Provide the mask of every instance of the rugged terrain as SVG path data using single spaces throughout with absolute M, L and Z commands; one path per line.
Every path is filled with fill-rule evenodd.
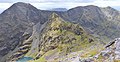
M 80 62 L 120 62 L 120 38 L 117 38 L 115 39 L 110 42 L 104 47 L 102 51 L 92 57 L 84 58 L 82 58 L 78 57 L 80 58 L 75 58 L 74 62 L 77 62 L 75 61 Z
M 5 62 L 3 61 L 10 60 L 12 57 L 14 61 L 15 60 L 24 56 L 29 56 L 35 58 L 33 59 L 43 58 L 44 55 L 48 55 L 47 61 L 48 60 L 55 57 L 50 55 L 52 55 L 53 54 L 46 54 L 52 51 L 54 52 L 61 51 L 55 54 L 59 56 L 61 54 L 57 54 L 64 52 L 64 54 L 70 53 L 73 52 L 78 53 L 75 51 L 81 52 L 81 50 L 85 51 L 89 51 L 86 53 L 84 52 L 82 53 L 87 54 L 82 56 L 85 57 L 88 55 L 88 56 L 92 55 L 92 56 L 96 54 L 97 50 L 96 52 L 96 46 L 102 49 L 103 47 L 99 47 L 104 44 L 106 44 L 111 40 L 115 38 L 120 37 L 120 12 L 110 7 L 107 7 L 103 8 L 91 5 L 87 6 L 81 6 L 70 9 L 67 11 L 52 11 L 40 10 L 31 5 L 32 4 L 19 2 L 14 4 L 9 8 L 7 9 L 2 13 L 0 15 L 0 60 L 1 61 Z M 87 53 L 92 51 L 90 48 L 93 48 L 94 53 L 91 54 Z M 57 58 L 59 58 L 64 59 L 60 57 L 62 56 L 56 58 L 56 60 L 58 60 Z M 91 41 L 95 41 L 93 42 L 91 44 Z M 66 57 L 66 55 L 62 55 L 65 57 Z M 17 52 L 14 54 L 12 53 Z M 97 44 L 98 44 L 100 45 L 96 45 Z M 89 42 L 90 40 L 90 44 Z M 34 55 L 33 53 L 34 51 Z
M 18 59 L 24 56 L 28 57 L 32 57 L 33 58 L 37 61 L 40 62 L 40 61 L 44 62 L 46 61 L 51 62 L 56 61 L 60 61 L 60 58 L 63 58 L 61 57 L 69 54 L 69 53 L 83 50 L 83 51 L 87 50 L 90 51 L 90 49 L 95 50 L 95 52 L 96 52 L 95 48 L 100 47 L 101 44 L 93 37 L 87 33 L 85 32 L 83 28 L 78 25 L 80 24 L 75 24 L 65 21 L 60 17 L 57 14 L 53 13 L 49 19 L 50 20 L 41 26 L 43 28 L 40 28 L 40 23 L 37 23 L 33 28 L 33 32 L 31 36 L 25 40 L 24 41 L 18 49 L 18 50 L 14 52 L 10 58 L 10 60 L 12 59 L 13 61 Z M 96 53 L 91 54 L 91 53 L 88 55 L 95 55 Z
M 83 28 L 84 26 L 84 29 L 88 32 L 92 34 L 96 37 L 97 37 L 102 40 L 106 42 L 111 40 L 117 37 L 119 37 L 120 34 L 118 33 L 120 28 L 120 21 L 119 23 L 120 19 L 120 12 L 110 7 L 101 8 L 96 6 L 90 5 L 88 6 L 82 7 L 78 7 L 71 9 L 64 13 L 64 15 L 62 15 L 63 19 L 76 23 L 80 23 Z

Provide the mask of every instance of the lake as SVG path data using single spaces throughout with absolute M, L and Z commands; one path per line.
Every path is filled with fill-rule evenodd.
M 33 59 L 34 58 L 28 57 L 23 57 L 21 58 L 15 62 L 26 62 Z

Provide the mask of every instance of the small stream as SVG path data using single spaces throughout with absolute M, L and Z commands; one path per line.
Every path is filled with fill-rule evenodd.
M 28 57 L 23 57 L 21 58 L 15 62 L 26 62 L 33 59 L 34 58 Z

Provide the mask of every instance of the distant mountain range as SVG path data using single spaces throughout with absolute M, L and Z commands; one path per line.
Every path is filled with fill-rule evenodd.
M 3 61 L 3 62 L 10 58 L 8 58 L 8 56 L 17 57 L 17 56 L 12 55 L 12 53 L 18 51 L 19 47 L 20 48 L 22 44 L 23 46 L 24 41 L 29 40 L 31 41 L 30 45 L 39 35 L 36 34 L 41 34 L 44 38 L 44 36 L 42 33 L 43 31 L 41 30 L 46 28 L 47 29 L 45 31 L 46 33 L 44 34 L 51 33 L 52 33 L 51 30 L 54 30 L 54 29 L 47 28 L 50 26 L 45 27 L 47 24 L 52 23 L 48 21 L 50 21 L 50 15 L 51 17 L 53 13 L 58 14 L 61 19 L 67 22 L 69 22 L 72 27 L 68 27 L 70 26 L 69 25 L 65 25 L 65 26 L 69 26 L 66 28 L 71 28 L 67 30 L 68 33 L 72 31 L 71 35 L 72 35 L 76 32 L 73 32 L 73 30 L 77 30 L 74 24 L 76 24 L 82 27 L 83 29 L 81 30 L 84 30 L 85 36 L 82 37 L 86 37 L 88 33 L 89 35 L 91 35 L 86 38 L 89 39 L 89 37 L 92 37 L 94 41 L 96 38 L 102 44 L 108 43 L 111 40 L 115 38 L 120 37 L 120 12 L 114 9 L 115 8 L 107 7 L 103 8 L 92 5 L 86 6 L 80 6 L 70 9 L 66 11 L 66 9 L 65 8 L 61 8 L 53 9 L 50 11 L 44 10 L 40 10 L 36 8 L 30 4 L 26 3 L 19 2 L 14 4 L 9 8 L 4 11 L 4 12 L 0 14 L 0 62 Z M 49 41 L 45 39 L 49 38 L 46 36 L 42 41 Z M 57 35 L 55 35 L 51 34 L 51 37 L 52 35 L 54 40 Z M 57 28 L 59 31 L 59 27 L 56 28 L 54 25 L 52 26 L 53 28 L 54 26 L 56 31 Z M 28 45 L 29 48 L 24 52 L 26 53 L 30 50 Z M 54 23 L 56 24 L 60 21 L 58 21 Z M 34 27 L 37 27 L 38 29 L 34 29 Z M 59 25 L 62 26 L 62 23 Z M 64 31 L 64 28 L 61 29 Z M 34 39 L 32 38 L 30 37 L 34 37 Z M 76 37 L 74 38 L 77 38 L 77 34 Z M 51 31 L 49 32 L 49 29 Z M 38 25 L 40 26 L 35 26 Z M 80 34 L 79 31 L 78 33 Z M 37 30 L 35 31 L 33 30 Z M 37 31 L 37 33 L 35 32 Z M 79 40 L 81 40 L 80 38 Z M 85 40 L 84 38 L 83 40 Z M 88 41 L 87 39 L 86 41 Z M 95 43 L 97 43 L 96 41 Z M 47 44 L 46 42 L 45 44 Z M 44 43 L 43 44 L 44 46 Z M 73 48 L 74 50 L 74 47 Z M 29 57 L 29 54 L 28 55 Z
M 48 10 L 52 11 L 67 11 L 67 9 L 65 8 L 53 8 Z

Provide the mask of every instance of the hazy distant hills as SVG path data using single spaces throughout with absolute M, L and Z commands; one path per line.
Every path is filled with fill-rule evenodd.
M 40 24 L 39 28 L 43 28 L 43 26 L 42 25 L 48 21 L 49 21 L 49 17 L 50 17 L 52 13 L 56 13 L 57 14 L 63 19 L 66 21 L 67 21 L 78 24 L 84 28 L 87 33 L 92 35 L 101 41 L 104 41 L 105 43 L 110 42 L 108 41 L 117 37 L 120 37 L 120 12 L 110 7 L 101 8 L 96 6 L 91 5 L 87 6 L 81 6 L 70 9 L 66 11 L 65 7 L 64 9 L 56 8 L 58 9 L 53 9 L 53 11 L 50 11 L 40 10 L 36 8 L 30 4 L 26 3 L 19 2 L 14 4 L 9 8 L 7 9 L 2 13 L 0 15 L 0 57 L 4 57 L 3 58 L 2 60 L 4 61 L 7 55 L 5 55 L 9 53 L 14 50 L 15 50 L 15 48 L 19 47 L 25 39 L 30 37 L 32 35 L 33 29 L 32 29 L 37 23 L 41 23 Z M 27 34 L 26 35 L 24 38 L 23 34 Z
M 53 8 L 48 10 L 52 11 L 67 11 L 67 9 L 65 8 Z

